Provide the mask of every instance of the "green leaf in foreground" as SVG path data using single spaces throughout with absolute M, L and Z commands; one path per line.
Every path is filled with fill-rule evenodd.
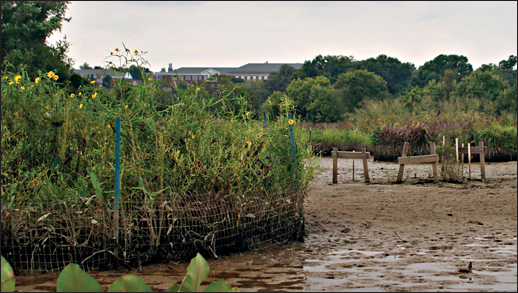
M 197 292 L 198 288 L 202 282 L 207 276 L 210 270 L 207 262 L 198 252 L 196 257 L 192 259 L 190 264 L 187 269 L 187 275 L 184 279 L 182 285 L 182 292 Z
M 65 267 L 58 278 L 57 283 L 57 292 L 103 292 L 101 285 L 92 277 L 82 270 L 79 265 L 72 263 Z
M 111 284 L 107 292 L 153 292 L 148 285 L 144 283 L 144 281 L 139 277 L 134 275 L 126 274 Z
M 4 257 L 2 255 L 1 260 L 1 291 L 4 292 L 13 292 L 15 287 L 15 282 L 14 273 L 11 266 L 10 265 Z
M 223 280 L 220 280 L 216 281 L 211 284 L 204 289 L 203 292 L 228 292 L 232 289 L 230 285 L 225 281 Z
M 173 283 L 165 292 L 179 292 L 180 287 L 177 283 Z

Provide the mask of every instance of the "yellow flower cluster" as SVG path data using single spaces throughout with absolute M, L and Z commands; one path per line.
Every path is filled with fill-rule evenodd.
M 293 119 L 290 119 L 288 122 L 289 125 L 292 125 L 294 123 Z
M 15 78 L 15 83 L 18 84 L 19 84 L 19 80 L 22 78 L 21 75 L 17 75 Z
M 36 77 L 35 82 L 36 84 L 39 83 L 40 79 L 39 77 Z
M 96 92 L 92 95 L 92 99 L 96 98 L 97 94 L 97 92 Z

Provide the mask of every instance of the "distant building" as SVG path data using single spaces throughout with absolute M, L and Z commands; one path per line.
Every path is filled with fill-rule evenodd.
M 267 62 L 263 63 L 249 63 L 238 68 L 222 67 L 183 67 L 173 70 L 172 65 L 170 63 L 167 72 L 157 72 L 153 74 L 153 79 L 157 79 L 169 83 L 171 83 L 176 75 L 183 81 L 190 83 L 196 82 L 201 83 L 206 81 L 211 77 L 215 75 L 226 75 L 232 78 L 240 78 L 246 81 L 251 81 L 268 80 L 270 73 L 274 72 L 278 72 L 283 65 L 287 65 L 299 70 L 303 65 L 300 63 L 270 63 Z
M 102 85 L 103 79 L 106 75 L 110 75 L 112 79 L 119 79 L 123 78 L 135 85 L 141 82 L 140 80 L 134 80 L 131 75 L 132 74 L 120 72 L 108 69 L 74 69 L 73 72 L 78 74 L 83 77 L 89 79 L 90 81 L 95 80 L 97 85 Z

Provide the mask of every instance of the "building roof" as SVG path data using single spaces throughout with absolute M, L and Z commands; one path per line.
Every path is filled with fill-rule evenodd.
M 233 70 L 232 70 L 227 73 L 265 73 L 278 72 L 283 65 L 287 65 L 296 68 L 294 69 L 299 69 L 301 68 L 303 64 L 299 63 L 249 63 L 245 65 Z
M 303 64 L 301 63 L 249 63 L 238 68 L 232 67 L 182 67 L 175 70 L 171 72 L 155 72 L 154 75 L 172 75 L 179 74 L 177 75 L 194 74 L 226 74 L 230 73 L 235 74 L 268 74 L 272 72 L 278 72 L 283 65 L 287 65 L 295 68 L 296 69 L 300 69 Z M 211 70 L 217 72 L 210 72 Z
M 102 77 L 109 75 L 113 78 L 120 78 L 124 75 L 126 79 L 131 79 L 131 75 L 129 73 L 119 72 L 108 69 L 74 69 L 74 73 L 76 73 L 83 77 L 90 77 L 92 74 L 96 79 L 98 74 Z

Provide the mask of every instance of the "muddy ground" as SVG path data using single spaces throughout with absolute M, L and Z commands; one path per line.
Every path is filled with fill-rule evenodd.
M 332 158 L 321 158 L 322 171 L 311 185 L 305 207 L 307 236 L 304 243 L 293 243 L 256 252 L 232 255 L 209 261 L 211 272 L 207 281 L 224 279 L 242 291 L 393 291 L 517 291 L 517 162 L 491 163 L 486 166 L 486 182 L 481 182 L 479 164 L 472 164 L 472 180 L 463 184 L 433 183 L 431 165 L 406 165 L 403 184 L 394 184 L 399 164 L 369 161 L 370 185 L 363 182 L 363 168 L 360 160 L 355 162 L 355 176 L 356 182 L 352 182 L 352 160 L 339 159 L 337 184 L 331 185 L 332 173 Z M 154 291 L 163 291 L 174 281 L 178 282 L 184 277 L 187 263 L 144 267 L 141 272 L 130 272 L 142 277 Z M 17 291 L 55 291 L 57 274 L 46 274 L 37 276 L 17 276 Z M 90 272 L 106 288 L 127 271 Z M 473 267 L 470 273 L 458 272 L 467 268 L 470 261 Z

